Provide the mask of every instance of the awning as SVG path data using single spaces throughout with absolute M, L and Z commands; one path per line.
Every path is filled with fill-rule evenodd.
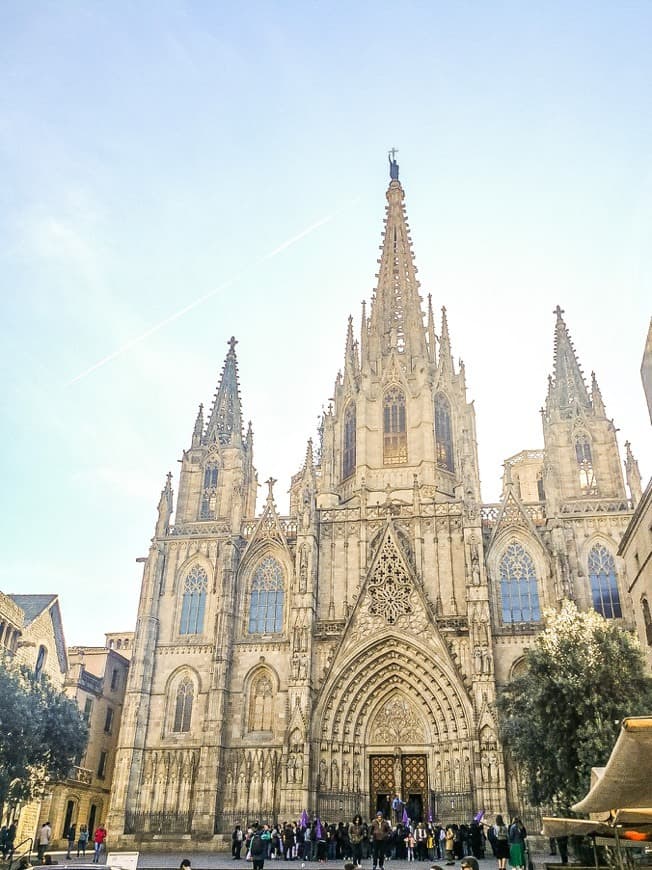
M 549 837 L 558 837 L 575 835 L 596 837 L 613 840 L 617 834 L 620 839 L 638 842 L 649 840 L 652 836 L 652 810 L 650 815 L 646 817 L 643 823 L 618 820 L 616 832 L 616 825 L 593 820 L 563 818 L 543 817 L 543 835 Z
M 615 815 L 618 810 L 634 808 L 647 813 L 652 804 L 652 716 L 648 717 L 632 717 L 624 720 L 620 734 L 602 775 L 592 787 L 586 797 L 572 807 L 574 812 L 587 813 L 610 812 Z

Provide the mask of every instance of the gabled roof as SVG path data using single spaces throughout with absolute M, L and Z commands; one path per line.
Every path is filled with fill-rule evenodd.
M 26 628 L 46 611 L 49 611 L 52 622 L 53 635 L 55 642 L 60 671 L 64 674 L 68 671 L 67 651 L 60 609 L 57 595 L 22 595 L 10 594 L 9 596 L 23 611 L 25 615 L 25 623 L 24 628 Z
M 35 594 L 31 595 L 9 594 L 9 596 L 23 611 L 25 615 L 25 626 L 29 625 L 45 610 L 57 599 L 56 595 Z

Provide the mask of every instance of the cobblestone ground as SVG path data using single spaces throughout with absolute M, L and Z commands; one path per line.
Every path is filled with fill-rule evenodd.
M 233 860 L 229 852 L 195 852 L 190 845 L 187 851 L 181 852 L 148 852 L 139 854 L 138 870 L 176 870 L 184 858 L 190 859 L 193 870 L 248 870 L 252 864 L 244 860 Z M 322 862 L 305 862 L 299 858 L 293 861 L 277 860 L 265 860 L 265 870 L 343 870 L 344 860 L 334 860 Z M 456 861 L 454 867 L 447 867 L 445 860 L 409 862 L 405 860 L 387 859 L 385 865 L 385 870 L 429 870 L 432 864 L 436 864 L 444 870 L 460 870 L 460 860 Z M 49 852 L 53 862 L 80 870 L 97 870 L 98 865 L 91 864 L 92 856 L 87 854 L 86 859 L 73 857 L 68 861 L 65 857 L 65 851 L 59 852 Z M 556 863 L 560 860 L 558 856 L 551 857 L 545 852 L 536 853 L 532 856 L 537 870 L 544 870 L 544 863 Z M 480 860 L 480 870 L 496 870 L 497 864 L 493 856 Z M 362 870 L 372 870 L 372 863 L 370 859 L 362 862 Z M 107 856 L 103 854 L 100 864 L 104 864 Z

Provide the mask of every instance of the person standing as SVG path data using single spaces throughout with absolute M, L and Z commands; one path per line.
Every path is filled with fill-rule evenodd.
M 361 868 L 362 854 L 362 843 L 365 833 L 365 829 L 360 815 L 356 815 L 349 827 L 349 839 L 351 846 L 353 864 Z
M 525 870 L 526 864 L 525 854 L 526 852 L 526 840 L 527 832 L 519 817 L 514 817 L 508 833 L 510 859 L 509 857 L 511 867 Z
M 74 823 L 69 826 L 67 833 L 67 850 L 66 859 L 68 860 L 72 859 L 71 852 L 75 845 L 76 835 L 76 824 Z
M 249 845 L 249 850 L 252 862 L 252 870 L 263 870 L 266 853 L 266 844 L 262 837 L 262 833 L 259 827 L 257 825 L 253 832 Z
M 231 836 L 232 844 L 232 858 L 235 860 L 240 859 L 243 839 L 244 837 L 242 829 L 240 824 L 236 824 Z
M 80 851 L 83 856 L 87 855 L 86 854 L 86 850 L 89 837 L 88 829 L 86 825 L 81 825 L 80 827 L 77 844 L 77 857 L 81 856 L 80 855 Z
M 510 853 L 509 844 L 509 833 L 507 827 L 501 814 L 498 814 L 493 828 L 495 839 L 495 853 L 498 863 L 498 870 L 505 870 L 507 861 Z
M 99 863 L 99 858 L 100 854 L 104 849 L 107 832 L 103 824 L 101 824 L 96 830 L 94 836 L 94 850 L 93 863 Z
M 40 864 L 44 863 L 44 855 L 51 841 L 52 835 L 52 830 L 49 821 L 46 821 L 41 827 L 38 835 L 37 856 Z
M 387 821 L 383 816 L 382 811 L 378 810 L 375 818 L 370 827 L 370 834 L 372 842 L 373 870 L 382 870 L 384 866 L 387 842 L 391 832 L 391 827 Z

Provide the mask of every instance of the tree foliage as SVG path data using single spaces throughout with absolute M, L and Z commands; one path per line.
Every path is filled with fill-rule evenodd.
M 618 736 L 621 720 L 626 716 L 652 713 L 652 679 L 646 675 L 644 661 L 638 642 L 630 633 L 593 611 L 581 613 L 572 602 L 565 601 L 560 611 L 548 611 L 545 615 L 545 627 L 526 654 L 526 670 L 500 692 L 497 703 L 502 738 L 507 752 L 518 764 L 526 779 L 530 800 L 536 804 L 556 804 L 565 812 L 589 791 L 591 767 L 605 765 Z
M 0 658 L 0 807 L 20 801 L 27 801 L 42 794 L 49 783 L 60 780 L 68 776 L 75 761 L 85 750 L 88 737 L 87 726 L 75 702 L 54 688 L 44 674 L 37 678 L 32 670 L 24 667 L 14 667 L 7 658 Z

